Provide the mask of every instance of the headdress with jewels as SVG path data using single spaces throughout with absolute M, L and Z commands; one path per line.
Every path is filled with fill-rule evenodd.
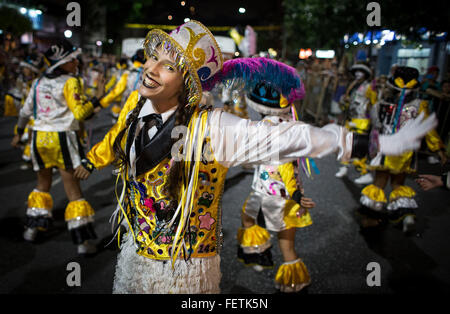
M 218 84 L 239 78 L 248 91 L 252 91 L 257 83 L 266 82 L 277 87 L 280 92 L 290 103 L 304 97 L 304 87 L 295 69 L 280 62 L 266 58 L 238 58 L 224 62 L 219 46 L 211 32 L 201 23 L 194 20 L 190 21 L 178 27 L 169 34 L 159 29 L 152 30 L 148 33 L 144 42 L 144 49 L 147 57 L 151 56 L 156 49 L 160 46 L 168 52 L 173 53 L 177 68 L 183 73 L 186 87 L 188 91 L 188 105 L 197 106 L 201 100 L 203 90 L 210 90 Z
M 144 44 L 145 53 L 147 57 L 151 56 L 153 52 L 158 46 L 162 46 L 165 50 L 174 53 L 177 68 L 183 73 L 185 81 L 185 85 L 188 91 L 188 105 L 197 106 L 201 99 L 202 93 L 202 85 L 214 76 L 217 72 L 221 70 L 223 63 L 223 58 L 221 52 L 217 43 L 210 31 L 202 24 L 196 21 L 192 20 L 175 29 L 170 34 L 158 29 L 151 30 L 147 35 Z

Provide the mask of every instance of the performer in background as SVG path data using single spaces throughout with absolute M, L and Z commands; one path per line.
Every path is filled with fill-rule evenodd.
M 48 68 L 44 75 L 35 80 L 24 104 L 19 114 L 18 129 L 18 134 L 13 137 L 12 145 L 17 146 L 30 118 L 34 118 L 31 149 L 31 157 L 34 171 L 36 171 L 38 180 L 36 187 L 28 196 L 28 207 L 26 213 L 27 220 L 25 226 L 24 239 L 28 241 L 35 241 L 38 232 L 44 232 L 49 228 L 52 218 L 53 200 L 50 191 L 52 180 L 52 168 L 57 168 L 61 175 L 67 197 L 69 201 L 65 211 L 65 219 L 74 243 L 77 247 L 79 254 L 94 253 L 96 248 L 91 241 L 96 238 L 93 226 L 94 218 L 94 211 L 90 204 L 84 199 L 80 186 L 79 180 L 74 177 L 74 169 L 80 165 L 84 155 L 78 136 L 79 122 L 89 118 L 92 114 L 95 106 L 99 106 L 99 100 L 94 96 L 89 102 L 82 92 L 82 87 L 76 76 L 78 68 L 77 56 L 81 53 L 81 49 L 77 49 L 67 41 L 62 41 L 51 46 L 44 55 Z
M 204 89 L 209 90 L 224 80 L 240 77 L 245 80 L 246 86 L 253 87 L 251 83 L 263 80 L 281 86 L 281 92 L 289 97 L 289 103 L 302 97 L 304 92 L 300 79 L 286 80 L 286 71 L 296 71 L 292 68 L 280 67 L 276 61 L 263 58 L 234 59 L 223 64 L 221 52 L 213 36 L 207 28 L 199 22 L 191 20 L 169 33 L 157 29 L 151 30 L 143 43 L 147 59 L 143 68 L 143 80 L 138 90 L 131 93 L 116 123 L 99 143 L 90 150 L 85 161 L 76 169 L 75 176 L 86 180 L 94 169 L 100 169 L 114 162 L 119 167 L 122 190 L 118 192 L 120 208 L 116 217 L 119 225 L 124 221 L 129 228 L 118 257 L 113 290 L 116 293 L 220 293 L 220 254 L 222 240 L 221 203 L 226 174 L 230 167 L 246 164 L 260 164 L 269 161 L 285 163 L 304 156 L 319 157 L 334 153 L 343 160 L 366 155 L 369 149 L 368 137 L 352 133 L 336 124 L 318 128 L 296 121 L 269 126 L 262 122 L 253 122 L 225 112 L 219 108 L 212 110 L 201 110 L 199 104 Z M 393 136 L 386 136 L 372 143 L 373 150 L 395 155 L 418 146 L 423 135 L 435 125 L 435 116 L 427 120 L 418 119 L 407 136 L 401 132 Z

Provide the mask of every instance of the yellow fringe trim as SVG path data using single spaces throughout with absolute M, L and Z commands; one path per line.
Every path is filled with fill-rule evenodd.
M 390 202 L 400 198 L 413 198 L 416 194 L 414 190 L 411 187 L 407 186 L 400 186 L 398 187 L 392 191 L 389 197 Z
M 28 208 L 34 208 L 45 209 L 49 211 L 51 211 L 53 207 L 53 201 L 52 197 L 49 193 L 37 191 L 35 190 L 30 193 L 28 197 Z
M 294 228 L 299 228 L 306 227 L 312 224 L 312 220 L 310 215 L 307 209 L 306 208 L 305 214 L 300 217 L 296 215 L 301 208 L 299 204 L 292 200 L 286 200 L 285 206 L 284 209 L 284 215 L 283 220 L 286 226 L 286 229 Z
M 90 204 L 87 201 L 83 199 L 81 200 L 73 201 L 68 204 L 65 211 L 65 221 L 67 221 L 80 217 L 89 217 L 94 215 L 94 211 Z
M 18 116 L 18 113 L 14 103 L 14 99 L 12 96 L 8 95 L 6 95 L 4 101 L 4 116 Z
M 255 225 L 249 228 L 239 228 L 237 238 L 238 236 L 238 242 L 241 246 L 245 247 L 249 247 L 262 245 L 266 243 L 270 240 L 270 236 L 269 232 L 265 229 L 257 225 Z
M 285 263 L 280 266 L 276 274 L 275 278 L 275 282 L 281 285 L 294 288 L 297 285 L 306 285 L 310 283 L 310 276 L 308 272 L 307 268 L 300 258 L 296 263 Z
M 360 134 L 364 133 L 368 131 L 370 126 L 370 119 L 360 119 L 354 118 L 350 120 L 355 124 L 355 126 L 351 126 L 349 125 L 349 121 L 346 122 L 345 127 L 350 130 L 353 131 L 354 131 Z
M 380 202 L 387 203 L 387 200 L 384 192 L 385 191 L 380 188 L 372 184 L 367 186 L 361 191 L 361 194 L 366 196 L 370 199 L 376 202 Z
M 362 159 L 354 159 L 352 163 L 354 163 L 353 164 L 361 174 L 362 175 L 364 175 L 368 173 L 367 157 L 366 159 L 366 157 Z

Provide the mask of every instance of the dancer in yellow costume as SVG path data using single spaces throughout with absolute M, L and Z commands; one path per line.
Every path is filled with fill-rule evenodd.
M 129 230 L 123 241 L 117 262 L 113 292 L 118 293 L 218 293 L 221 276 L 219 254 L 222 242 L 221 201 L 228 167 L 273 160 L 287 162 L 306 155 L 319 157 L 336 152 L 339 159 L 349 159 L 353 154 L 367 154 L 368 147 L 358 136 L 337 125 L 318 128 L 298 122 L 291 122 L 269 127 L 262 122 L 252 122 L 224 112 L 218 108 L 214 110 L 200 110 L 198 106 L 202 96 L 203 87 L 212 88 L 216 83 L 234 76 L 245 77 L 250 82 L 273 77 L 262 70 L 270 64 L 276 73 L 276 62 L 265 58 L 246 60 L 230 60 L 231 64 L 224 64 L 220 50 L 209 30 L 199 22 L 191 20 L 169 33 L 156 29 L 149 32 L 144 43 L 147 60 L 144 65 L 143 80 L 137 91 L 131 93 L 116 123 L 100 142 L 87 155 L 87 163 L 77 168 L 74 174 L 81 179 L 87 179 L 94 168 L 100 169 L 115 161 L 120 168 L 120 177 L 124 186 L 117 194 L 121 205 L 116 219 L 128 225 Z M 283 82 L 283 93 L 288 94 L 301 88 L 300 79 Z M 378 148 L 382 151 L 397 152 L 398 140 L 393 142 L 388 139 Z M 404 143 L 407 147 L 416 146 L 422 135 L 417 129 L 414 136 Z M 433 118 L 417 124 L 427 130 L 437 122 Z M 267 139 L 275 149 L 267 150 Z M 279 71 L 277 79 L 282 80 L 284 72 Z M 301 94 L 294 93 L 292 100 L 298 99 Z
M 79 254 L 94 253 L 95 247 L 91 241 L 96 238 L 93 227 L 94 211 L 90 205 L 83 197 L 79 181 L 73 175 L 74 169 L 81 165 L 84 154 L 77 135 L 79 123 L 92 115 L 95 106 L 100 106 L 98 99 L 94 97 L 90 102 L 86 100 L 76 75 L 78 63 L 76 57 L 82 52 L 66 41 L 62 41 L 51 46 L 45 54 L 45 59 L 49 67 L 44 75 L 34 81 L 30 92 L 19 115 L 18 128 L 18 134 L 14 137 L 12 145 L 17 146 L 25 126 L 30 118 L 34 117 L 31 151 L 33 168 L 37 173 L 38 182 L 36 188 L 28 196 L 27 220 L 24 235 L 25 240 L 34 241 L 38 232 L 47 230 L 52 218 L 53 200 L 50 191 L 52 180 L 52 168 L 58 168 L 62 178 L 64 186 L 69 202 L 65 211 L 65 219 L 74 243 L 77 247 Z
M 126 71 L 128 67 L 128 58 L 121 58 L 114 67 L 111 67 L 110 72 L 110 77 L 108 82 L 105 86 L 105 90 L 106 94 L 107 94 L 114 89 L 116 85 L 121 79 L 126 82 L 126 78 L 123 80 L 123 76 L 128 76 L 128 73 Z M 121 109 L 122 99 L 122 92 L 112 101 L 111 113 L 115 121 L 119 114 Z
M 111 110 L 113 114 L 113 122 L 115 123 L 123 106 L 123 105 L 133 91 L 137 90 L 142 79 L 143 64 L 145 63 L 145 58 L 143 49 L 138 49 L 132 59 L 133 65 L 128 69 L 122 72 L 120 78 L 114 86 L 100 101 L 103 108 L 107 108 L 112 102 L 113 106 Z
M 268 230 L 277 233 L 279 246 L 282 254 L 284 263 L 279 267 L 275 277 L 275 287 L 283 292 L 298 292 L 310 284 L 310 278 L 307 268 L 296 252 L 295 247 L 295 236 L 296 228 L 302 228 L 313 224 L 308 209 L 315 206 L 311 199 L 303 197 L 303 188 L 297 178 L 299 168 L 296 161 L 280 165 L 258 165 L 254 172 L 252 190 L 245 202 L 241 213 L 242 225 L 238 232 L 238 258 L 247 265 L 252 265 L 258 271 L 262 271 L 263 267 L 269 267 L 273 266 L 271 251 L 271 238 Z M 252 109 L 263 115 L 263 121 L 271 125 L 293 121 L 292 112 L 293 108 L 281 94 L 269 85 L 262 83 L 255 88 L 246 98 L 247 102 Z M 257 225 L 257 218 L 260 210 L 263 214 L 265 227 Z
M 371 103 L 371 99 L 373 99 L 373 92 L 371 88 L 370 78 L 372 75 L 372 71 L 366 63 L 361 62 L 353 65 L 350 70 L 355 79 L 348 87 L 345 97 L 348 108 L 346 109 L 348 117 L 345 126 L 350 130 L 362 134 L 367 134 L 370 130 L 370 119 L 369 115 Z M 367 159 L 365 158 L 352 160 L 352 163 L 356 168 L 360 172 L 361 176 L 355 180 L 355 183 L 362 184 L 372 183 L 373 179 L 372 176 L 368 170 L 366 165 Z M 347 175 L 349 164 L 344 162 L 335 176 L 340 178 Z
M 28 56 L 19 64 L 21 71 L 16 81 L 16 84 L 11 94 L 10 99 L 11 102 L 15 108 L 14 111 L 17 115 L 25 101 L 26 98 L 29 93 L 32 83 L 45 69 L 45 65 L 43 61 L 43 56 L 37 53 L 33 53 Z M 30 168 L 31 160 L 31 134 L 34 121 L 32 117 L 25 128 L 22 136 L 20 140 L 21 145 L 23 148 L 22 158 L 26 163 L 20 167 L 24 170 Z M 14 130 L 14 134 L 17 135 L 17 124 Z M 5 97 L 5 108 L 7 101 Z
M 416 173 L 417 159 L 413 149 L 400 155 L 378 154 L 371 162 L 371 168 L 376 171 L 374 183 L 365 187 L 362 191 L 360 201 L 363 206 L 362 213 L 375 220 L 375 226 L 387 214 L 388 219 L 395 224 L 402 224 L 403 232 L 409 232 L 414 228 L 415 220 L 415 211 L 418 206 L 414 199 L 415 191 L 405 184 L 406 175 Z M 407 130 L 411 125 L 413 119 L 420 115 L 425 117 L 429 115 L 427 102 L 418 98 L 416 92 L 419 86 L 418 79 L 419 74 L 416 68 L 400 66 L 395 71 L 393 76 L 389 78 L 386 88 L 376 106 L 373 125 L 374 125 L 373 136 L 392 134 L 397 134 L 403 130 Z M 441 152 L 444 146 L 435 129 L 429 131 L 424 138 L 430 151 Z M 392 190 L 388 201 L 385 195 L 384 190 L 390 179 Z

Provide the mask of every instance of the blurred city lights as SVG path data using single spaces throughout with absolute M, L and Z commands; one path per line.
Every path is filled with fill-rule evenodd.
M 180 5 L 181 3 L 181 6 L 185 6 L 185 1 L 181 1 Z
M 169 15 L 168 18 L 168 20 L 172 20 L 173 16 L 172 18 L 172 15 Z
M 27 13 L 27 9 L 23 7 L 21 7 L 19 11 L 20 11 L 21 14 L 26 14 Z
M 96 41 L 96 45 L 98 46 L 102 46 L 102 42 L 100 41 Z
M 37 17 L 38 14 L 37 14 L 36 10 L 31 9 L 28 11 L 28 15 L 33 18 L 36 17 Z
M 246 12 L 246 9 L 242 7 L 240 8 L 239 9 L 239 13 L 243 14 L 244 13 Z
M 67 38 L 71 38 L 72 36 L 72 31 L 70 30 L 65 30 L 64 32 L 64 36 Z
M 317 50 L 316 52 L 316 56 L 317 58 L 326 59 L 330 59 L 334 58 L 335 54 L 335 51 L 333 50 Z
M 190 19 L 189 18 L 185 18 L 184 21 L 186 23 L 190 21 Z

